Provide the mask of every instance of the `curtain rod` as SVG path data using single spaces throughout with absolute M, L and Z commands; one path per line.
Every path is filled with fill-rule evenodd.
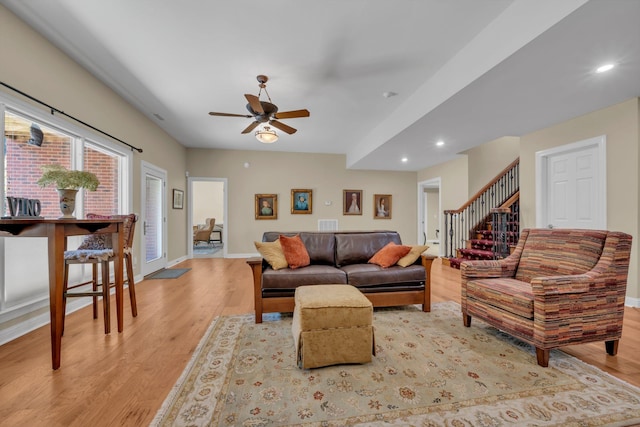
M 118 138 L 95 127 L 64 112 L 56 108 L 51 106 L 44 102 L 21 91 L 5 83 L 0 81 L 0 84 L 42 105 L 50 109 L 52 115 L 55 113 L 61 114 L 79 123 L 113 139 L 131 148 L 132 151 L 135 150 L 142 154 L 143 149 L 134 146 Z

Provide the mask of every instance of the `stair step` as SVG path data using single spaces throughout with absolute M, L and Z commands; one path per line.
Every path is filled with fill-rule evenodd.
M 480 249 L 491 250 L 495 243 L 495 241 L 487 239 L 473 239 L 469 241 L 470 244 L 472 249 Z
M 465 261 L 461 258 L 448 258 L 449 262 L 449 266 L 456 269 L 460 269 L 460 265 L 462 261 Z
M 463 258 L 473 260 L 492 260 L 494 255 L 492 251 L 483 250 L 479 249 L 460 249 L 459 251 Z

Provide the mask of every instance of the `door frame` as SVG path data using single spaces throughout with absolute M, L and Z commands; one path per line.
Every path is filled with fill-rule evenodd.
M 442 201 L 441 176 L 424 181 L 418 182 L 417 187 L 418 210 L 417 217 L 418 221 L 417 228 L 418 232 L 417 237 L 417 244 L 426 244 L 425 240 L 426 238 L 425 215 L 426 215 L 425 208 L 425 204 L 426 198 L 424 190 L 428 188 L 431 189 L 437 188 L 439 192 L 438 197 L 439 208 L 438 213 L 438 229 L 441 231 L 439 239 L 441 239 L 443 228 Z M 442 248 L 442 245 L 438 244 L 439 255 L 443 255 L 440 252 Z
M 145 161 L 141 161 L 141 218 L 142 222 L 137 225 L 141 228 L 140 237 L 140 256 L 141 274 L 145 276 L 166 267 L 168 263 L 167 258 L 167 237 L 168 233 L 167 226 L 167 178 L 168 174 L 167 171 L 152 164 Z M 162 198 L 161 202 L 162 214 L 162 225 L 161 229 L 162 245 L 162 256 L 152 269 L 149 269 L 146 259 L 146 248 L 144 236 L 144 226 L 146 211 L 146 176 L 149 171 L 149 174 L 157 177 L 162 180 Z M 160 266 L 160 268 L 155 267 Z
M 548 211 L 548 176 L 549 158 L 555 155 L 571 152 L 581 151 L 588 149 L 596 148 L 599 175 L 599 179 L 596 183 L 596 190 L 601 201 L 600 205 L 596 207 L 597 211 L 598 224 L 597 229 L 607 229 L 607 222 L 606 161 L 606 135 L 599 136 L 575 142 L 536 152 L 535 154 L 536 198 L 536 228 L 547 228 L 549 223 L 547 215 Z
M 193 182 L 221 182 L 223 185 L 223 204 L 224 220 L 222 232 L 223 258 L 226 258 L 228 249 L 227 240 L 230 219 L 228 213 L 228 193 L 227 189 L 228 185 L 228 178 L 202 177 L 188 177 L 187 180 L 188 198 L 187 211 L 188 225 L 187 230 L 193 230 L 193 205 L 194 201 Z M 193 258 L 193 233 L 189 232 L 188 231 L 187 236 L 188 258 Z

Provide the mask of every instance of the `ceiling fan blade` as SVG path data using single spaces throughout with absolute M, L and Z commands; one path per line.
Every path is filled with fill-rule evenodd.
M 238 117 L 249 118 L 254 116 L 249 115 L 233 114 L 229 113 L 209 112 L 209 115 L 215 116 L 232 117 Z
M 240 133 L 242 134 L 246 134 L 250 132 L 259 125 L 259 122 L 257 121 L 255 121 L 252 123 L 246 128 Z
M 279 112 L 274 115 L 275 118 L 280 119 L 296 118 L 303 117 L 307 117 L 311 116 L 309 111 L 305 109 L 300 109 L 302 110 L 296 110 L 283 112 Z
M 253 111 L 261 115 L 265 113 L 258 97 L 254 95 L 249 94 L 245 94 L 245 97 L 249 103 Z
M 297 130 L 297 129 L 291 127 L 281 122 L 279 122 L 275 120 L 270 120 L 269 123 L 270 124 L 275 127 L 285 132 L 285 133 L 292 134 L 298 131 Z

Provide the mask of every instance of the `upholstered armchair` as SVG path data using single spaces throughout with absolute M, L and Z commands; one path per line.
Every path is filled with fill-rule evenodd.
M 503 331 L 536 347 L 537 362 L 541 366 L 548 366 L 550 349 L 575 344 L 604 340 L 608 355 L 616 355 L 622 328 L 626 288 L 632 237 L 624 233 L 581 229 L 524 229 L 521 234 L 515 251 L 505 259 L 493 261 L 466 261 L 461 264 L 461 305 L 464 326 L 471 327 L 471 317 L 476 317 Z
M 198 228 L 194 230 L 194 234 L 193 241 L 194 245 L 200 242 L 205 242 L 209 244 L 211 240 L 211 234 L 214 229 L 215 225 L 215 218 L 208 218 L 205 220 L 205 224 L 203 228 Z

